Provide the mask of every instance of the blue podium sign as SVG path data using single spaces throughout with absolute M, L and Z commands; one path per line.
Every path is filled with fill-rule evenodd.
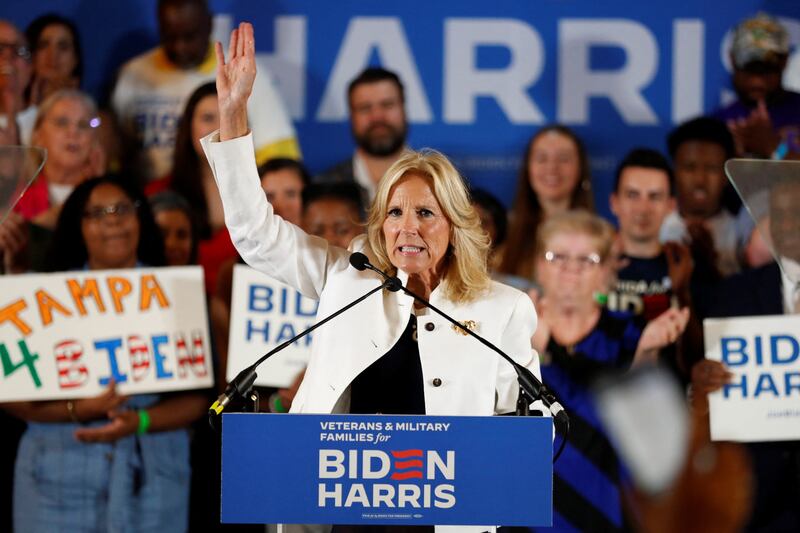
M 549 526 L 552 522 L 552 422 L 551 418 L 408 416 L 225 414 L 223 420 L 222 467 L 222 523 L 293 523 L 415 525 L 466 525 Z

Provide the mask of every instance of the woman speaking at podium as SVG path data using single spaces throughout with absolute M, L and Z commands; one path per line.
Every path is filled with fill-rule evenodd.
M 489 244 L 461 177 L 449 161 L 437 151 L 407 152 L 390 168 L 379 183 L 373 205 L 369 209 L 366 234 L 353 239 L 348 250 L 333 246 L 275 215 L 259 184 L 252 138 L 248 130 L 246 105 L 256 74 L 253 28 L 244 22 L 232 33 L 226 62 L 221 44 L 216 43 L 220 130 L 201 140 L 223 200 L 225 220 L 236 248 L 247 263 L 319 302 L 318 317 L 326 317 L 383 281 L 376 273 L 353 269 L 348 260 L 353 251 L 363 252 L 375 266 L 399 277 L 403 284 L 493 343 L 539 377 L 539 363 L 530 343 L 538 318 L 527 294 L 490 280 L 486 267 Z M 290 410 L 295 413 L 355 413 L 464 415 L 489 415 L 514 411 L 519 390 L 514 369 L 499 356 L 401 292 L 382 291 L 357 305 L 332 323 L 316 331 L 308 369 Z

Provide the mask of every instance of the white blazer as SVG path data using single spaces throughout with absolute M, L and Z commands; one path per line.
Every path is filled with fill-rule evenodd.
M 319 300 L 318 317 L 327 316 L 381 283 L 380 277 L 371 271 L 358 271 L 348 264 L 351 251 L 361 251 L 375 261 L 364 236 L 355 237 L 348 250 L 329 245 L 324 239 L 306 234 L 303 230 L 275 215 L 260 185 L 251 135 L 220 143 L 216 132 L 200 140 L 221 193 L 226 223 L 235 247 L 249 265 L 300 291 L 305 296 Z M 364 370 L 386 353 L 397 342 L 414 310 L 412 297 L 381 290 L 316 331 L 310 361 L 302 384 L 292 404 L 292 413 L 349 413 L 349 384 Z M 518 394 L 516 374 L 510 364 L 472 338 L 456 331 L 445 319 L 426 309 L 426 314 L 418 316 L 417 334 L 422 372 L 426 413 L 437 415 L 489 415 L 514 411 Z M 530 297 L 518 290 L 493 281 L 487 294 L 472 303 L 457 303 L 446 299 L 438 287 L 431 293 L 430 302 L 459 321 L 476 321 L 476 331 L 540 377 L 539 360 L 529 341 L 536 329 L 537 317 Z M 472 528 L 456 527 L 454 531 L 487 531 L 488 527 Z M 398 277 L 405 283 L 409 275 L 399 270 Z

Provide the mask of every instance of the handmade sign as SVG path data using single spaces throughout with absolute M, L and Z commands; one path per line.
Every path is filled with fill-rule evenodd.
M 0 277 L 0 401 L 37 400 L 89 397 L 101 394 L 113 379 L 121 394 L 130 394 L 202 388 L 214 385 L 202 270 L 198 267 L 150 268 L 9 276 Z

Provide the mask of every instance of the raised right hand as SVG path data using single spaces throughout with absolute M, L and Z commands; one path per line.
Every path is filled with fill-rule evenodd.
M 217 42 L 215 48 L 218 66 L 216 81 L 220 114 L 220 140 L 226 140 L 247 134 L 247 101 L 252 90 L 256 74 L 255 49 L 253 28 L 250 23 L 242 22 L 231 34 L 228 52 L 228 61 L 226 62 L 221 43 Z

